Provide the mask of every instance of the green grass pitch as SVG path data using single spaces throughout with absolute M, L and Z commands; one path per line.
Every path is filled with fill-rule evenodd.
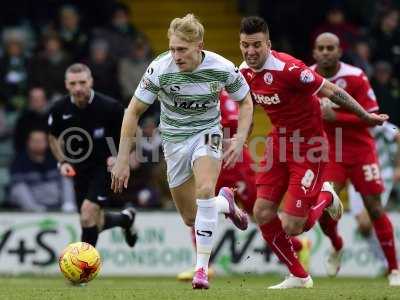
M 314 278 L 314 289 L 297 289 L 273 291 L 267 289 L 268 285 L 277 283 L 283 278 L 273 275 L 265 276 L 244 276 L 220 277 L 212 280 L 210 290 L 192 290 L 190 283 L 177 282 L 174 278 L 156 278 L 152 277 L 144 278 L 98 278 L 84 287 L 74 287 L 70 285 L 61 277 L 0 277 L 0 300 L 36 299 L 45 300 L 69 299 L 73 300 L 134 299 L 140 300 L 153 299 L 179 299 L 188 300 L 197 299 L 201 300 L 210 299 L 217 300 L 221 299 L 234 300 L 238 299 L 243 300 L 252 299 L 261 300 L 286 299 L 307 300 L 316 299 L 320 300 L 337 299 L 369 299 L 392 300 L 400 299 L 400 288 L 389 287 L 385 278 L 372 279 L 360 278 Z

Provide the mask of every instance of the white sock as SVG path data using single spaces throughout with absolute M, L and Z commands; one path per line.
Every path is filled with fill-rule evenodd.
M 228 201 L 225 197 L 221 196 L 217 196 L 215 197 L 216 201 L 216 204 L 218 212 L 219 213 L 225 213 L 223 214 L 229 213 L 229 205 Z
M 208 199 L 197 199 L 197 205 L 198 207 L 195 222 L 196 250 L 196 270 L 203 268 L 207 273 L 208 269 L 208 266 L 213 244 L 214 237 L 216 233 L 217 224 L 218 220 L 218 212 L 215 198 Z

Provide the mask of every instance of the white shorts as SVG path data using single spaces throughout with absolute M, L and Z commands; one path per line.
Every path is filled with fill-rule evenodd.
M 195 160 L 203 156 L 209 156 L 218 160 L 222 160 L 222 132 L 218 124 L 218 126 L 200 132 L 182 142 L 176 143 L 165 141 L 163 141 L 163 149 L 167 167 L 167 176 L 169 187 L 172 188 L 178 187 L 188 180 L 193 174 L 192 168 Z

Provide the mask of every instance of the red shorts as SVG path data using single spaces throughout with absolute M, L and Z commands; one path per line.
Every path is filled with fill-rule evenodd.
M 279 158 L 279 150 L 275 149 L 272 154 L 266 153 L 264 160 L 260 163 L 258 171 L 256 175 L 257 198 L 262 198 L 274 202 L 279 205 L 285 194 L 283 210 L 286 213 L 293 216 L 306 217 L 311 207 L 316 201 L 322 187 L 323 181 L 323 173 L 327 162 L 320 161 L 316 162 L 311 162 L 304 158 L 304 162 L 296 162 L 290 157 L 291 153 L 287 153 L 287 157 L 286 161 L 281 162 Z
M 362 162 L 350 162 L 346 161 L 340 162 L 335 162 L 334 160 L 330 160 L 325 170 L 324 177 L 325 181 L 336 182 L 344 185 L 348 178 L 359 193 L 364 196 L 381 194 L 384 190 L 384 186 L 380 174 L 378 159 L 375 150 L 367 153 L 362 154 L 363 160 Z
M 217 182 L 216 189 L 216 193 L 218 193 L 220 188 L 224 187 L 224 186 L 237 188 L 236 193 L 236 198 L 238 202 L 248 214 L 253 215 L 253 209 L 256 198 L 255 173 L 252 169 L 253 162 L 250 156 L 249 152 L 246 147 L 243 151 L 243 161 L 237 163 L 233 169 L 222 169 Z

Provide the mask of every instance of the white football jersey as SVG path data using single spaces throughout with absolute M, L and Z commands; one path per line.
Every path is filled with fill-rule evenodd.
M 220 120 L 219 98 L 220 90 L 225 89 L 234 101 L 242 101 L 249 91 L 249 87 L 241 73 L 233 63 L 219 55 L 209 51 L 203 51 L 204 57 L 200 65 L 193 72 L 181 72 L 175 63 L 169 50 L 157 57 L 149 66 L 135 92 L 135 97 L 145 103 L 150 105 L 158 98 L 161 103 L 160 130 L 164 141 L 180 142 L 199 132 L 213 127 L 219 124 Z

